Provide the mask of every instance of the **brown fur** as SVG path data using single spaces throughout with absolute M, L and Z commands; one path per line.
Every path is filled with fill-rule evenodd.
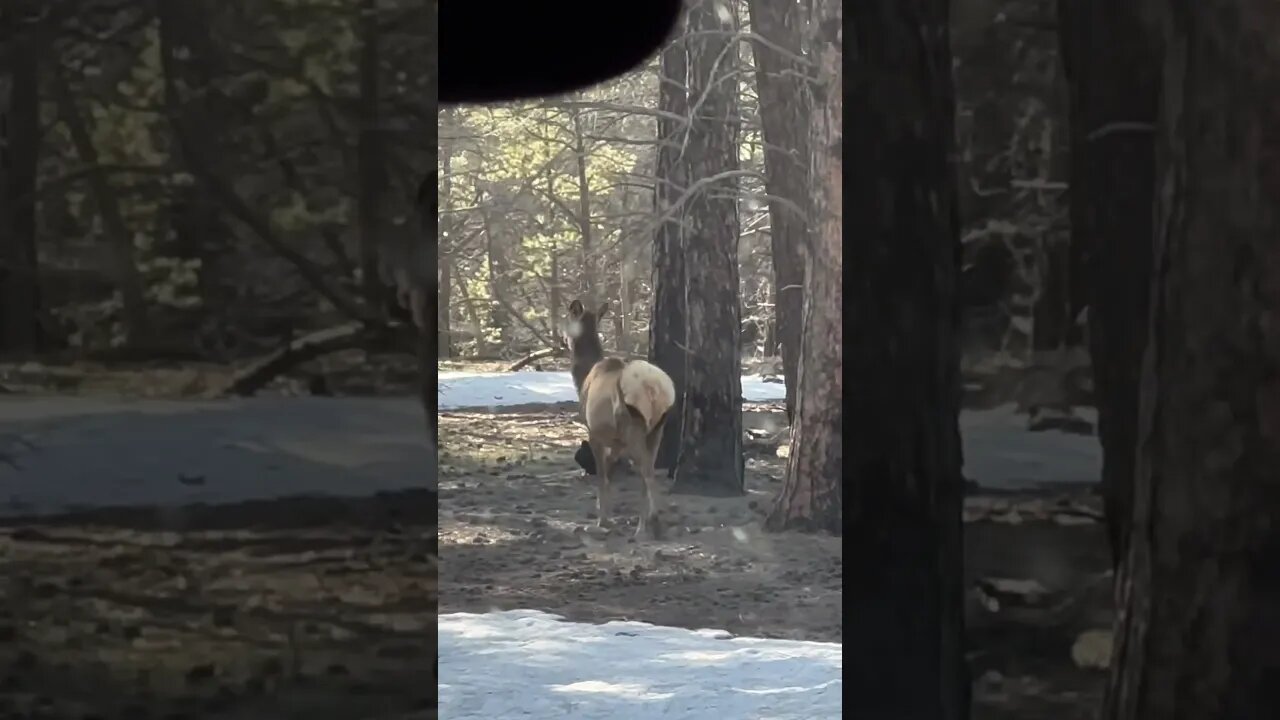
M 610 503 L 608 497 L 610 469 L 620 457 L 629 457 L 644 479 L 646 509 L 639 519 L 637 535 L 660 536 L 658 501 L 659 490 L 654 468 L 666 416 L 674 401 L 674 394 L 669 381 L 657 367 L 637 360 L 635 365 L 617 358 L 603 358 L 591 365 L 579 388 L 580 409 L 588 429 L 588 442 L 595 460 L 599 482 L 598 501 L 598 524 L 604 526 L 608 520 Z M 576 302 L 570 314 L 580 320 L 585 317 L 591 330 L 581 345 L 595 349 L 595 319 Z

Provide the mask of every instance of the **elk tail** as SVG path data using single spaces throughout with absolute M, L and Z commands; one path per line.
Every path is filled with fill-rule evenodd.
M 652 433 L 664 420 L 669 409 L 674 405 L 676 396 L 673 382 L 669 375 L 657 366 L 642 360 L 634 360 L 625 365 L 619 377 L 618 388 L 622 403 L 633 409 L 644 419 L 647 432 Z

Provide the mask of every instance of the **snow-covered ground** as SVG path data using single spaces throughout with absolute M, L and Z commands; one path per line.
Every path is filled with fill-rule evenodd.
M 223 503 L 301 495 L 370 495 L 385 491 L 418 487 L 434 482 L 432 457 L 426 446 L 421 404 L 410 399 L 271 397 L 221 401 L 174 401 L 0 395 L 0 515 L 49 513 L 94 506 Z
M 443 371 L 438 376 L 441 409 L 453 409 L 465 407 L 496 407 L 512 405 L 577 401 L 570 374 L 565 372 L 472 373 L 468 372 Z M 779 382 L 766 382 L 760 375 L 744 375 L 741 381 L 743 396 L 746 401 L 759 402 L 785 398 L 785 386 Z
M 47 512 L 85 506 L 219 502 L 308 494 L 362 495 L 427 483 L 431 458 L 424 446 L 421 408 L 414 399 L 268 397 L 228 401 L 154 401 L 59 397 L 0 396 L 0 514 Z M 839 645 L 742 638 L 634 623 L 574 624 L 534 611 L 441 615 L 439 626 L 441 715 L 448 718 L 713 719 L 823 719 L 840 717 L 841 666 Z M 1028 433 L 1025 418 L 1003 408 L 962 415 L 966 476 L 988 487 L 1011 488 L 1050 482 L 1085 482 L 1098 478 L 1100 455 L 1095 438 L 1056 432 Z M 536 372 L 489 374 L 441 372 L 440 408 L 447 409 L 574 401 L 574 393 L 568 373 Z M 757 402 L 784 398 L 784 386 L 750 376 L 743 378 L 744 398 Z
M 964 412 L 961 419 L 966 477 L 992 489 L 1013 489 L 1055 482 L 1086 483 L 1100 477 L 1101 449 L 1094 437 L 1053 431 L 1032 433 L 1026 430 L 1027 420 L 1010 405 L 990 410 Z M 470 407 L 492 407 L 536 403 L 573 402 L 576 398 L 569 372 L 484 373 L 441 372 L 439 378 L 441 391 L 439 402 L 442 410 Z M 781 383 L 764 381 L 760 375 L 742 377 L 744 400 L 759 402 L 785 399 L 785 389 Z M 1097 421 L 1092 413 L 1084 413 L 1089 422 Z
M 491 718 L 602 720 L 825 720 L 841 717 L 842 660 L 840 644 L 732 637 L 716 630 L 695 631 L 633 622 L 611 622 L 599 625 L 566 622 L 553 615 L 527 609 L 483 614 L 457 613 L 442 615 L 438 623 L 439 673 L 439 715 L 452 720 L 487 720 Z
M 172 401 L 0 395 L 0 514 L 51 512 L 77 507 L 109 505 L 213 503 L 309 494 L 359 495 L 420 486 L 433 480 L 419 404 L 413 399 L 270 397 L 221 401 Z M 987 487 L 1009 489 L 1050 482 L 1089 482 L 1099 476 L 1100 451 L 1095 438 L 1058 432 L 1028 433 L 1025 419 L 1008 407 L 962 415 L 966 476 Z M 440 373 L 441 409 L 575 401 L 575 396 L 568 372 L 529 372 L 509 373 Z M 742 379 L 744 398 L 751 401 L 782 400 L 785 387 L 754 375 Z

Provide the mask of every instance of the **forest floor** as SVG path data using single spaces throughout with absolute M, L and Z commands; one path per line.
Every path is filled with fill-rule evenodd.
M 99 508 L 58 515 L 0 517 L 0 720 L 425 720 L 436 717 L 434 681 L 437 575 L 435 496 L 424 490 L 397 490 L 360 497 L 283 498 L 181 507 Z M 49 395 L 72 411 L 83 397 L 87 408 L 102 398 L 160 398 L 192 404 L 229 374 L 225 368 L 178 366 L 115 367 L 29 364 L 0 368 L 0 436 L 20 435 L 30 424 L 4 422 L 6 396 L 22 406 Z M 330 362 L 337 387 L 358 386 L 350 394 L 412 395 L 412 361 L 387 360 L 400 384 L 356 370 L 357 362 Z M 40 446 L 0 469 L 0 487 L 26 488 L 51 450 Z M 268 394 L 306 394 L 307 378 L 327 369 L 315 367 L 275 384 Z M 148 463 L 172 475 L 158 453 Z M 210 420 L 191 425 L 192 432 L 210 432 Z M 333 466 L 314 465 L 313 472 L 339 473 Z M 138 416 L 121 415 L 119 422 L 138 422 Z M 189 417 L 168 420 L 186 427 Z M 341 428 L 341 408 L 332 424 Z M 146 453 L 132 446 L 121 453 Z
M 842 554 L 840 538 L 793 533 L 765 534 L 760 525 L 785 472 L 785 435 L 768 431 L 786 424 L 778 403 L 744 403 L 744 428 L 760 428 L 746 444 L 746 496 L 737 499 L 667 496 L 666 537 L 657 542 L 633 540 L 636 516 L 644 501 L 639 476 L 627 470 L 614 483 L 614 528 L 604 535 L 594 528 L 596 484 L 575 466 L 572 455 L 582 437 L 572 402 L 442 410 L 440 416 L 442 451 L 440 466 L 441 613 L 526 609 L 549 611 L 574 621 L 636 620 L 677 627 L 722 629 L 735 635 L 841 642 Z M 1080 486 L 1063 485 L 1014 493 L 973 493 L 966 504 L 969 619 L 975 687 L 975 719 L 1091 719 L 1100 701 L 1104 673 L 1088 667 L 1097 638 L 1087 630 L 1109 628 L 1108 558 L 1097 499 Z
M 0 719 L 212 718 L 416 719 L 434 717 L 435 688 L 423 682 L 436 636 L 431 605 L 441 584 L 440 613 L 536 608 L 586 622 L 627 619 L 688 628 L 718 628 L 740 635 L 841 642 L 842 553 L 839 537 L 762 533 L 759 525 L 784 475 L 784 418 L 777 402 L 746 403 L 747 496 L 733 500 L 668 496 L 668 536 L 661 542 L 632 542 L 631 533 L 642 499 L 637 476 L 627 471 L 614 483 L 615 518 L 623 526 L 602 537 L 594 532 L 595 488 L 572 463 L 581 435 L 571 402 L 441 411 L 439 539 L 444 542 L 443 563 L 437 563 L 435 518 L 427 493 L 404 492 L 357 499 L 278 499 L 190 509 L 95 510 L 60 517 L 0 519 Z M 1059 483 L 1000 494 L 976 489 L 966 501 L 967 607 L 976 720 L 1092 719 L 1101 700 L 1109 623 L 1108 557 L 1097 499 L 1082 485 Z M 2 377 L 10 391 L 191 397 L 217 385 L 220 370 L 172 368 L 143 372 L 29 368 Z M 391 387 L 386 377 L 370 380 L 343 366 L 317 369 L 337 395 Z M 285 394 L 306 394 L 306 374 L 276 385 Z M 504 364 L 441 367 L 441 371 L 500 371 Z M 968 466 L 981 469 L 983 458 L 966 449 Z M 1014 455 L 1045 454 L 1028 446 L 1008 448 Z M 386 376 L 406 377 L 407 369 L 394 367 Z M 1046 468 L 1069 464 L 1044 456 Z
M 209 719 L 238 720 L 434 718 L 435 690 L 423 680 L 434 665 L 437 579 L 432 500 L 424 490 L 355 499 L 286 499 L 207 507 L 196 510 L 101 509 L 70 516 L 0 520 L 0 718 L 87 720 Z

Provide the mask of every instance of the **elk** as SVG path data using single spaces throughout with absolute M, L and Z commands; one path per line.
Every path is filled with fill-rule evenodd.
M 436 203 L 435 174 L 429 172 L 418 186 L 415 202 L 420 221 L 419 232 L 388 233 L 383 235 L 380 251 L 383 272 L 390 276 L 395 288 L 395 299 L 417 328 L 418 342 L 417 350 L 421 400 L 425 413 L 428 436 L 434 448 L 438 443 L 437 417 L 438 403 L 436 384 L 432 380 L 432 365 L 436 359 L 437 328 L 436 305 L 436 269 L 438 241 L 436 230 L 436 208 L 428 203 Z
M 598 525 L 603 528 L 609 520 L 609 473 L 614 461 L 628 456 L 643 478 L 647 506 L 638 521 L 636 535 L 658 538 L 661 532 L 658 508 L 658 486 L 654 468 L 666 418 L 676 399 L 673 381 L 663 370 L 644 360 L 606 357 L 599 337 L 598 322 L 608 310 L 608 303 L 602 304 L 597 312 L 587 311 L 579 299 L 570 304 L 565 334 L 571 357 L 571 375 L 579 396 L 581 413 L 587 427 L 589 445 L 598 478 Z

